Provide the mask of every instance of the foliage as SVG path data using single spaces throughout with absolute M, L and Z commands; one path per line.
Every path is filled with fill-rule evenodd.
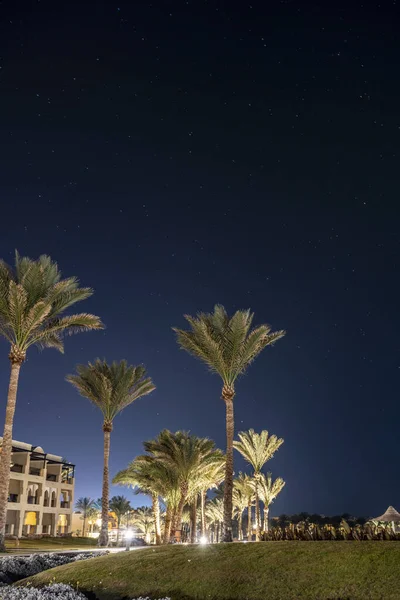
M 74 277 L 63 279 L 57 264 L 48 256 L 42 255 L 36 260 L 32 260 L 27 257 L 22 257 L 16 252 L 14 269 L 0 259 L 0 333 L 23 358 L 30 345 L 36 345 L 40 348 L 53 347 L 63 352 L 63 335 L 77 333 L 84 331 L 104 328 L 98 317 L 87 313 L 65 316 L 61 316 L 66 310 L 76 303 L 89 298 L 93 293 L 92 288 L 80 288 L 78 279 Z
M 132 513 L 131 517 L 131 521 L 133 525 L 139 529 L 139 531 L 146 535 L 147 538 L 152 532 L 154 528 L 154 522 L 152 514 L 151 508 L 147 507 L 142 507 L 137 509 Z
M 215 305 L 213 313 L 199 313 L 195 318 L 185 314 L 185 318 L 189 324 L 191 330 L 184 330 L 177 328 L 173 328 L 177 336 L 177 341 L 181 348 L 206 363 L 210 370 L 221 377 L 225 385 L 232 387 L 239 376 L 244 373 L 250 364 L 266 346 L 272 344 L 285 335 L 284 331 L 271 332 L 270 325 L 262 325 L 251 329 L 254 314 L 247 310 L 238 310 L 230 318 L 222 305 Z
M 118 413 L 137 399 L 152 392 L 155 388 L 150 378 L 146 376 L 146 369 L 142 366 L 130 366 L 125 359 L 119 362 L 115 361 L 109 364 L 104 360 L 96 359 L 95 363 L 89 363 L 85 365 L 76 365 L 77 374 L 67 376 L 66 378 L 78 391 L 80 395 L 88 399 L 101 410 L 106 424 L 111 424 Z
M 255 476 L 259 475 L 265 463 L 273 457 L 275 453 L 280 447 L 283 444 L 284 440 L 274 435 L 269 436 L 268 431 L 264 430 L 259 434 L 254 431 L 254 429 L 250 429 L 246 432 L 238 432 L 239 441 L 234 441 L 233 446 L 253 468 Z
M 282 490 L 285 485 L 285 481 L 279 477 L 272 481 L 272 475 L 269 471 L 266 475 L 261 473 L 258 484 L 258 491 L 260 499 L 263 503 L 266 508 L 270 506 Z
M 84 560 L 106 554 L 108 552 L 81 552 L 74 554 L 73 553 L 67 554 L 56 553 L 42 554 L 33 554 L 26 556 L 8 556 L 0 557 L 0 583 L 4 583 L 9 584 L 49 569 L 75 561 Z
M 272 544 L 247 544 L 243 543 L 196 546 L 172 545 L 114 554 L 91 561 L 85 561 L 39 574 L 29 580 L 32 585 L 46 585 L 55 577 L 57 582 L 67 583 L 85 590 L 89 596 L 101 600 L 118 600 L 135 598 L 141 595 L 156 598 L 172 596 L 174 600 L 227 600 L 243 600 L 247 598 L 253 600 L 358 600 L 399 600 L 398 577 L 400 557 L 400 544 L 368 542 L 359 543 L 339 542 L 320 542 L 315 544 L 299 542 L 281 542 Z
M 317 524 L 306 522 L 301 522 L 295 525 L 291 524 L 285 527 L 276 526 L 271 528 L 269 532 L 262 533 L 262 541 L 343 541 L 347 540 L 358 541 L 400 541 L 400 533 L 394 533 L 390 525 L 376 525 L 369 523 L 361 525 L 350 526 L 346 521 L 342 520 L 339 526 L 330 525 L 326 524 L 321 526 Z
M 109 506 L 109 510 L 115 513 L 119 525 L 121 521 L 121 518 L 125 515 L 131 510 L 131 506 L 129 501 L 126 497 L 122 496 L 114 496 L 110 499 Z
M 54 583 L 39 589 L 32 587 L 23 587 L 5 586 L 0 588 L 0 596 L 1 600 L 86 600 L 86 597 L 82 593 L 68 585 L 58 583 Z

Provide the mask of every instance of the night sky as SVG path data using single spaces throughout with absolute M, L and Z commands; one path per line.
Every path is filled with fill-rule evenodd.
M 225 409 L 220 397 L 221 383 L 202 364 L 178 349 L 171 326 L 184 326 L 183 314 L 211 310 L 218 301 L 230 311 L 251 307 L 256 321 L 287 330 L 287 337 L 263 352 L 236 388 L 236 430 L 265 428 L 286 440 L 268 468 L 288 483 L 271 510 L 272 515 L 297 512 L 380 514 L 391 504 L 400 508 L 399 453 L 399 160 L 400 154 L 399 7 L 395 1 L 370 2 L 228 1 L 223 0 L 19 2 L 4 0 L 0 3 L 1 257 L 12 263 L 15 248 L 32 258 L 46 252 L 58 262 L 65 276 L 76 275 L 95 290 L 93 298 L 77 307 L 100 315 L 108 329 L 67 339 L 65 356 L 53 350 L 30 350 L 21 374 L 14 437 L 62 455 L 77 465 L 76 496 L 100 497 L 102 469 L 102 416 L 63 379 L 78 363 L 101 357 L 144 363 L 157 386 L 156 392 L 136 402 L 116 419 L 111 442 L 111 475 L 142 451 L 141 443 L 163 429 L 185 429 L 225 446 Z M 4 412 L 9 373 L 7 344 L 0 340 L 0 387 Z M 136 506 L 145 502 L 128 490 L 113 488 L 112 493 L 126 494 Z M 244 466 L 236 455 L 236 471 Z

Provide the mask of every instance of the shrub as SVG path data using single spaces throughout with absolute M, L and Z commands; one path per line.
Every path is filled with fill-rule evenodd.
M 101 552 L 82 552 L 75 554 L 61 554 L 57 553 L 35 554 L 27 556 L 6 556 L 0 558 L 0 583 L 10 584 L 19 580 L 36 574 L 49 569 L 76 561 L 83 560 L 103 555 L 109 553 L 106 551 Z
M 332 541 L 336 540 L 343 541 L 351 540 L 358 541 L 400 541 L 400 533 L 394 533 L 389 524 L 388 526 L 368 524 L 351 526 L 343 519 L 339 526 L 329 525 L 328 524 L 321 526 L 317 524 L 305 521 L 283 527 L 273 527 L 267 532 L 263 532 L 262 537 L 262 541 L 288 541 L 292 540 L 301 541 Z
M 3 600 L 87 600 L 85 596 L 68 585 L 62 584 L 53 584 L 39 589 L 31 587 L 14 587 L 8 586 L 0 587 L 0 599 Z

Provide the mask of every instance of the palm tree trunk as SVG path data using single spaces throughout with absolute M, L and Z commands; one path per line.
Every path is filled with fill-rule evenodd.
M 192 502 L 191 513 L 191 542 L 193 545 L 196 541 L 196 537 L 197 530 L 196 532 L 197 518 L 197 495 Z
M 220 539 L 219 541 L 220 526 L 220 523 L 218 522 L 216 526 L 216 543 L 219 543 Z
M 120 517 L 118 517 L 117 520 L 117 538 L 116 543 L 117 547 L 119 546 L 120 532 Z
M 256 474 L 255 479 L 255 508 L 256 516 L 255 514 L 256 524 L 256 541 L 260 541 L 260 504 L 258 490 L 258 479 Z
M 155 529 L 156 545 L 160 545 L 161 543 L 161 532 L 160 513 L 160 509 L 158 495 L 156 492 L 152 493 L 152 507 Z
M 104 441 L 104 459 L 103 476 L 102 499 L 102 518 L 101 529 L 98 541 L 99 547 L 104 547 L 108 546 L 108 524 L 109 502 L 109 464 L 110 442 L 110 434 L 112 430 L 112 424 L 108 423 L 103 423 Z
M 206 490 L 202 490 L 200 495 L 201 501 L 201 536 L 205 536 L 206 534 L 206 529 L 205 510 Z
M 15 355 L 12 348 L 10 353 L 11 369 L 8 392 L 5 420 L 1 452 L 0 471 L 0 551 L 5 551 L 5 531 L 10 475 L 10 466 L 12 450 L 12 435 L 15 410 L 20 369 L 25 357 L 17 354 Z
M 239 508 L 238 523 L 238 539 L 240 542 L 243 538 L 242 523 L 242 513 L 240 509 Z
M 188 490 L 187 484 L 182 484 L 181 489 L 181 495 L 180 499 L 173 522 L 171 533 L 171 538 L 172 536 L 176 537 L 177 530 L 179 532 L 179 541 L 181 541 L 182 527 L 182 519 L 183 509 L 186 502 Z
M 163 543 L 168 545 L 170 541 L 170 537 L 173 512 L 169 502 L 166 508 L 166 512 L 164 528 L 164 536 Z
M 222 397 L 225 402 L 226 408 L 226 437 L 227 441 L 226 446 L 226 464 L 225 471 L 224 494 L 224 515 L 223 538 L 223 542 L 232 542 L 232 522 L 233 502 L 232 498 L 233 490 L 233 449 L 234 427 L 234 412 L 233 405 L 234 391 L 231 387 L 224 385 L 222 392 Z
M 83 522 L 83 526 L 82 537 L 85 537 L 86 527 L 86 513 L 84 513 Z
M 267 532 L 269 531 L 269 508 L 270 507 L 266 506 L 264 508 L 264 531 Z
M 251 499 L 248 504 L 248 509 L 247 528 L 247 540 L 250 541 L 251 541 L 252 537 L 252 506 Z

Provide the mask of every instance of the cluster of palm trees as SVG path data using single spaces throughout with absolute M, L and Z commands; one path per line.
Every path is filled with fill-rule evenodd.
M 150 544 L 154 523 L 153 514 L 149 507 L 132 508 L 129 500 L 125 496 L 118 495 L 111 498 L 109 502 L 109 511 L 116 517 L 117 531 L 117 545 L 122 524 L 127 528 L 134 526 L 145 536 L 145 540 Z M 81 497 L 76 501 L 75 508 L 81 514 L 82 524 L 82 537 L 85 537 L 87 532 L 87 523 L 92 524 L 92 531 L 96 531 L 97 521 L 101 521 L 102 507 L 102 499 L 95 500 L 89 497 Z
M 9 357 L 11 369 L 0 461 L 0 551 L 5 549 L 5 529 L 9 484 L 13 426 L 19 375 L 29 348 L 34 345 L 41 348 L 52 347 L 64 352 L 63 335 L 101 329 L 103 325 L 99 317 L 85 313 L 64 316 L 65 311 L 93 294 L 93 289 L 80 287 L 76 277 L 63 278 L 57 264 L 45 255 L 33 260 L 16 254 L 14 268 L 0 260 L 0 334 L 10 344 Z M 232 541 L 233 492 L 233 456 L 235 383 L 262 350 L 284 336 L 284 331 L 272 332 L 268 324 L 252 328 L 253 314 L 248 310 L 237 310 L 231 318 L 222 306 L 216 305 L 212 313 L 199 313 L 196 317 L 186 316 L 188 330 L 174 328 L 180 347 L 206 364 L 212 372 L 218 374 L 222 381 L 222 398 L 226 407 L 226 445 L 223 506 L 223 540 Z M 98 544 L 104 546 L 108 544 L 109 470 L 110 437 L 114 419 L 121 411 L 137 399 L 152 392 L 156 388 L 142 366 L 130 366 L 124 361 L 109 363 L 99 359 L 86 365 L 78 365 L 76 374 L 66 377 L 81 394 L 95 404 L 103 414 L 104 456 L 102 503 L 102 526 Z M 189 498 L 190 488 L 183 483 L 177 509 L 179 514 L 184 505 L 183 494 Z
M 155 439 L 144 443 L 145 454 L 136 457 L 126 468 L 115 475 L 112 483 L 132 487 L 136 493 L 147 494 L 151 499 L 155 544 L 167 544 L 171 541 L 220 541 L 224 518 L 224 505 L 223 500 L 224 486 L 225 456 L 211 440 L 179 431 L 174 433 L 164 429 Z M 273 481 L 270 472 L 266 476 L 262 471 L 265 464 L 282 444 L 283 440 L 263 430 L 260 434 L 251 429 L 247 432 L 239 432 L 239 440 L 232 443 L 253 469 L 252 476 L 241 473 L 233 482 L 233 513 L 237 520 L 237 536 L 239 540 L 252 539 L 254 528 L 256 541 L 260 540 L 261 530 L 267 531 L 269 506 L 284 487 L 284 481 L 280 478 Z M 242 515 L 247 509 L 247 536 L 243 536 Z M 215 498 L 211 501 L 207 496 L 207 491 L 216 490 Z M 255 505 L 255 528 L 252 521 L 252 509 Z M 260 502 L 264 507 L 264 515 L 261 519 Z

